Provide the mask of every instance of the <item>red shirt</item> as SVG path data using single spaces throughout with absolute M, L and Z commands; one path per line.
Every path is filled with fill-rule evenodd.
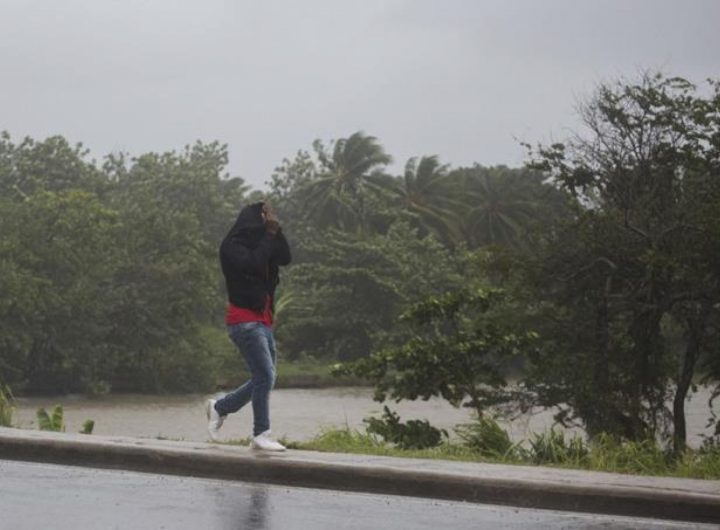
M 273 321 L 273 317 L 271 309 L 271 299 L 268 295 L 265 306 L 262 312 L 255 311 L 251 309 L 238 307 L 229 302 L 226 312 L 225 323 L 228 325 L 232 325 L 247 322 L 261 322 L 269 327 L 272 326 Z

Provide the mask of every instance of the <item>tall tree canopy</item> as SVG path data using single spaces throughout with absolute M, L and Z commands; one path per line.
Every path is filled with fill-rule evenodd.
M 638 84 L 604 84 L 581 109 L 588 132 L 569 141 L 537 149 L 535 167 L 544 171 L 577 199 L 574 217 L 558 226 L 528 272 L 538 288 L 537 296 L 552 304 L 552 348 L 535 363 L 535 387 L 544 405 L 567 404 L 572 415 L 580 416 L 591 432 L 610 431 L 634 438 L 673 431 L 677 450 L 685 443 L 684 402 L 701 358 L 717 357 L 716 327 L 720 302 L 717 222 L 720 209 L 720 85 L 712 83 L 710 97 L 704 97 L 686 80 L 647 74 Z M 669 398 L 673 401 L 672 411 L 665 407 Z

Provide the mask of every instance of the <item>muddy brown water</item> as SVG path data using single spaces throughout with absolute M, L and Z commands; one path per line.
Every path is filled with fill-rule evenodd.
M 203 441 L 207 440 L 205 410 L 205 401 L 210 395 L 193 394 L 170 396 L 140 395 L 112 395 L 95 398 L 72 396 L 17 398 L 14 424 L 22 428 L 37 429 L 35 411 L 40 407 L 50 408 L 56 404 L 63 405 L 67 432 L 78 432 L 87 418 L 95 421 L 94 434 L 174 439 L 192 441 Z M 275 389 L 271 397 L 272 434 L 294 440 L 308 440 L 325 428 L 349 427 L 355 429 L 364 429 L 363 418 L 381 414 L 383 405 L 372 400 L 372 389 L 360 387 L 316 389 Z M 472 420 L 468 409 L 457 409 L 440 399 L 425 401 L 388 403 L 391 409 L 396 410 L 404 421 L 411 419 L 427 419 L 432 425 L 448 430 L 452 436 L 453 426 Z M 688 441 L 693 447 L 702 443 L 701 433 L 710 434 L 706 427 L 710 412 L 707 404 L 711 389 L 702 388 L 686 402 Z M 552 411 L 546 410 L 524 416 L 505 425 L 514 440 L 525 438 L 532 432 L 540 432 L 553 426 Z M 224 440 L 246 438 L 252 432 L 252 410 L 248 405 L 238 413 L 231 415 L 220 431 Z M 720 412 L 720 407 L 716 403 L 715 412 Z

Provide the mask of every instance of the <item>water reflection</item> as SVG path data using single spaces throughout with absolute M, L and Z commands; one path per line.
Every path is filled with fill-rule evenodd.
M 264 530 L 269 528 L 268 521 L 268 499 L 269 493 L 267 489 L 257 486 L 252 488 L 250 499 L 250 505 L 247 514 L 246 520 L 237 528 L 241 529 Z
M 267 486 L 255 485 L 250 485 L 245 489 L 229 488 L 222 493 L 226 493 L 217 496 L 219 512 L 222 518 L 222 528 L 229 530 L 266 530 L 271 529 L 269 500 L 270 492 Z M 228 505 L 232 507 L 227 510 Z

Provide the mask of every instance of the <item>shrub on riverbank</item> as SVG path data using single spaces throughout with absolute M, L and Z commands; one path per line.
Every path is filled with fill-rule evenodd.
M 65 432 L 64 411 L 62 405 L 58 405 L 53 406 L 52 413 L 48 413 L 44 408 L 39 408 L 36 413 L 37 420 L 39 429 L 47 431 L 61 432 Z

